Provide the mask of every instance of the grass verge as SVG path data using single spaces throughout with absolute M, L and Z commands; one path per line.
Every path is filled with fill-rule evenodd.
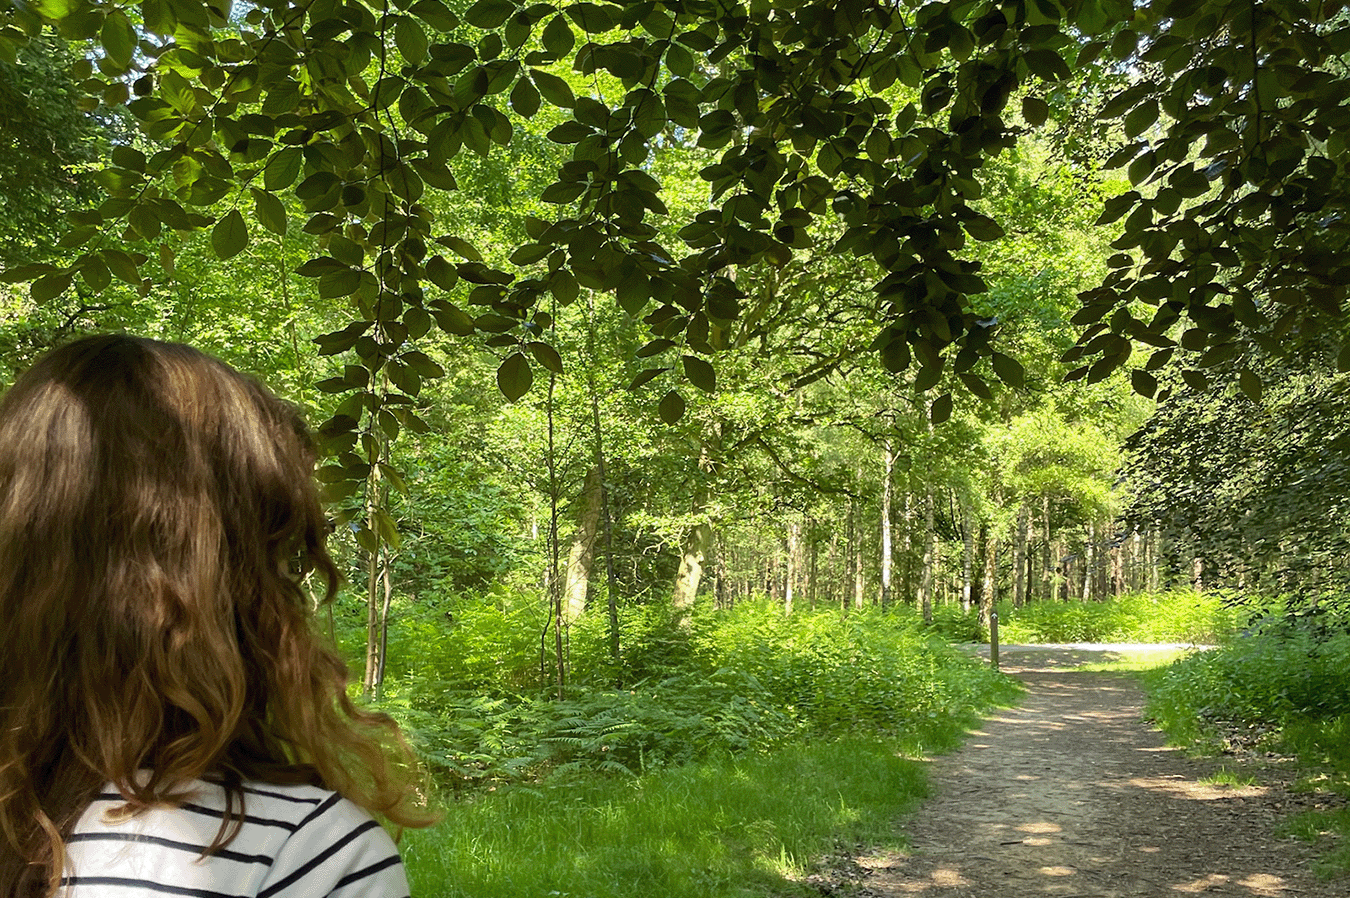
M 768 755 L 722 757 L 624 780 L 591 775 L 554 779 L 534 788 L 513 787 L 452 806 L 444 822 L 432 830 L 407 833 L 402 846 L 416 898 L 538 898 L 542 896 L 612 898 L 652 895 L 667 898 L 729 898 L 812 894 L 802 882 L 815 860 L 842 845 L 894 846 L 897 842 L 896 820 L 923 796 L 926 785 L 920 762 L 899 755 L 895 744 L 874 740 L 845 739 L 785 746 Z
M 1296 758 L 1301 770 L 1295 788 L 1330 794 L 1329 808 L 1304 811 L 1284 823 L 1284 833 L 1316 843 L 1323 858 L 1319 872 L 1328 877 L 1350 874 L 1350 812 L 1335 795 L 1350 796 L 1350 635 L 1338 630 L 1276 623 L 1212 651 L 1190 655 L 1143 677 L 1149 696 L 1149 714 L 1175 744 L 1199 753 L 1270 751 Z

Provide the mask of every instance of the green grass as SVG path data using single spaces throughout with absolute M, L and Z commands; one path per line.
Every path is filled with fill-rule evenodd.
M 1207 776 L 1200 778 L 1199 782 L 1213 786 L 1244 787 L 1256 785 L 1258 780 L 1251 774 L 1238 770 L 1234 770 L 1222 765 L 1218 770 Z
M 451 805 L 443 823 L 430 830 L 406 833 L 402 848 L 416 898 L 542 898 L 546 896 L 701 898 L 812 894 L 800 881 L 816 859 L 840 845 L 898 845 L 896 822 L 925 792 L 921 763 L 901 756 L 893 742 L 846 739 L 786 746 L 767 756 L 724 757 L 624 780 L 591 776 L 553 780 L 534 788 L 515 787 Z
M 1228 729 L 1258 726 L 1267 732 L 1259 747 L 1295 757 L 1301 768 L 1305 789 L 1350 794 L 1350 635 L 1338 627 L 1276 621 L 1215 650 L 1190 655 L 1143 677 L 1149 694 L 1149 714 L 1175 744 L 1202 754 L 1220 748 Z M 1285 821 L 1284 832 L 1317 844 L 1322 854 L 1319 872 L 1329 877 L 1350 873 L 1350 810 L 1343 808 L 1308 810 Z M 1251 781 L 1246 774 L 1232 773 L 1233 785 Z
M 1075 669 L 1085 671 L 1112 672 L 1121 672 L 1143 674 L 1164 669 L 1175 661 L 1188 655 L 1195 650 L 1184 648 L 1169 648 L 1165 649 L 1129 651 L 1102 653 L 1102 660 L 1089 662 L 1079 665 Z

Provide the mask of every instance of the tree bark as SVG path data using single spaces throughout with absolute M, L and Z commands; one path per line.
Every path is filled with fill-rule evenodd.
M 800 592 L 800 583 L 803 566 L 802 527 L 800 520 L 792 520 L 787 525 L 785 582 L 784 589 L 784 609 L 786 614 L 791 614 L 796 600 Z
M 981 592 L 979 610 L 980 626 L 987 631 L 990 623 L 990 616 L 993 611 L 996 600 L 997 548 L 998 541 L 986 525 L 981 528 L 983 550 L 983 583 Z
M 1014 531 L 1012 570 L 1013 578 L 1013 604 L 1015 608 L 1025 604 L 1028 584 L 1027 570 L 1029 519 L 1029 513 L 1025 505 L 1019 505 Z
M 672 598 L 672 607 L 675 624 L 679 627 L 688 627 L 711 541 L 711 527 L 706 523 L 699 523 L 688 529 L 681 545 L 681 555 Z
M 881 530 L 880 537 L 881 546 L 880 571 L 880 602 L 883 609 L 889 605 L 891 598 L 892 572 L 892 522 L 891 515 L 892 493 L 892 478 L 895 460 L 895 455 L 892 441 L 888 436 L 883 443 L 884 472 L 880 513 Z
M 586 474 L 579 501 L 575 532 L 571 538 L 564 584 L 564 622 L 569 626 L 577 621 L 585 611 L 602 509 L 602 484 L 600 468 L 596 465 Z
M 961 502 L 962 520 L 961 524 L 962 534 L 962 572 L 961 603 L 963 611 L 968 613 L 972 604 L 974 557 L 974 541 L 975 535 L 970 525 L 968 508 L 966 502 Z
M 1052 544 L 1051 505 L 1051 501 L 1048 495 L 1042 498 L 1043 545 L 1042 550 L 1041 595 L 1045 600 L 1051 600 L 1055 598 L 1055 569 L 1053 563 L 1054 550 Z
M 920 588 L 920 605 L 924 622 L 931 622 L 933 615 L 933 599 L 935 572 L 935 557 L 936 547 L 934 495 L 930 484 L 925 493 L 924 518 L 925 522 L 923 555 Z

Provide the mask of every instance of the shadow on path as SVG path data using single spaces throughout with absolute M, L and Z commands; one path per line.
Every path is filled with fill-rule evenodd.
M 1141 720 L 1143 694 L 1129 675 L 1064 670 L 1031 655 L 1005 659 L 1005 668 L 1029 687 L 1022 705 L 990 716 L 959 751 L 931 762 L 933 794 L 910 826 L 912 850 L 902 855 L 873 855 L 859 860 L 869 870 L 868 892 L 882 896 L 920 895 L 934 898 L 1056 896 L 1091 898 L 1189 895 L 1345 897 L 1347 884 L 1319 882 L 1308 873 L 1309 852 L 1301 843 L 1277 840 L 1271 832 L 1287 797 L 1279 787 L 1214 785 L 1201 781 L 1219 767 L 1218 762 L 1190 759 L 1164 746 L 1162 736 Z

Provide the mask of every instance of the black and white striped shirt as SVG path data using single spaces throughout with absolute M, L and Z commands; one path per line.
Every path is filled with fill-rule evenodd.
M 392 839 L 362 808 L 334 793 L 317 787 L 252 783 L 244 785 L 244 822 L 236 838 L 225 848 L 203 858 L 202 851 L 214 841 L 224 816 L 225 798 L 223 787 L 197 782 L 191 799 L 180 807 L 151 809 L 131 818 L 118 815 L 125 801 L 113 790 L 99 795 L 81 817 L 67 843 L 68 863 L 58 898 L 357 898 L 409 898 L 405 871 Z

